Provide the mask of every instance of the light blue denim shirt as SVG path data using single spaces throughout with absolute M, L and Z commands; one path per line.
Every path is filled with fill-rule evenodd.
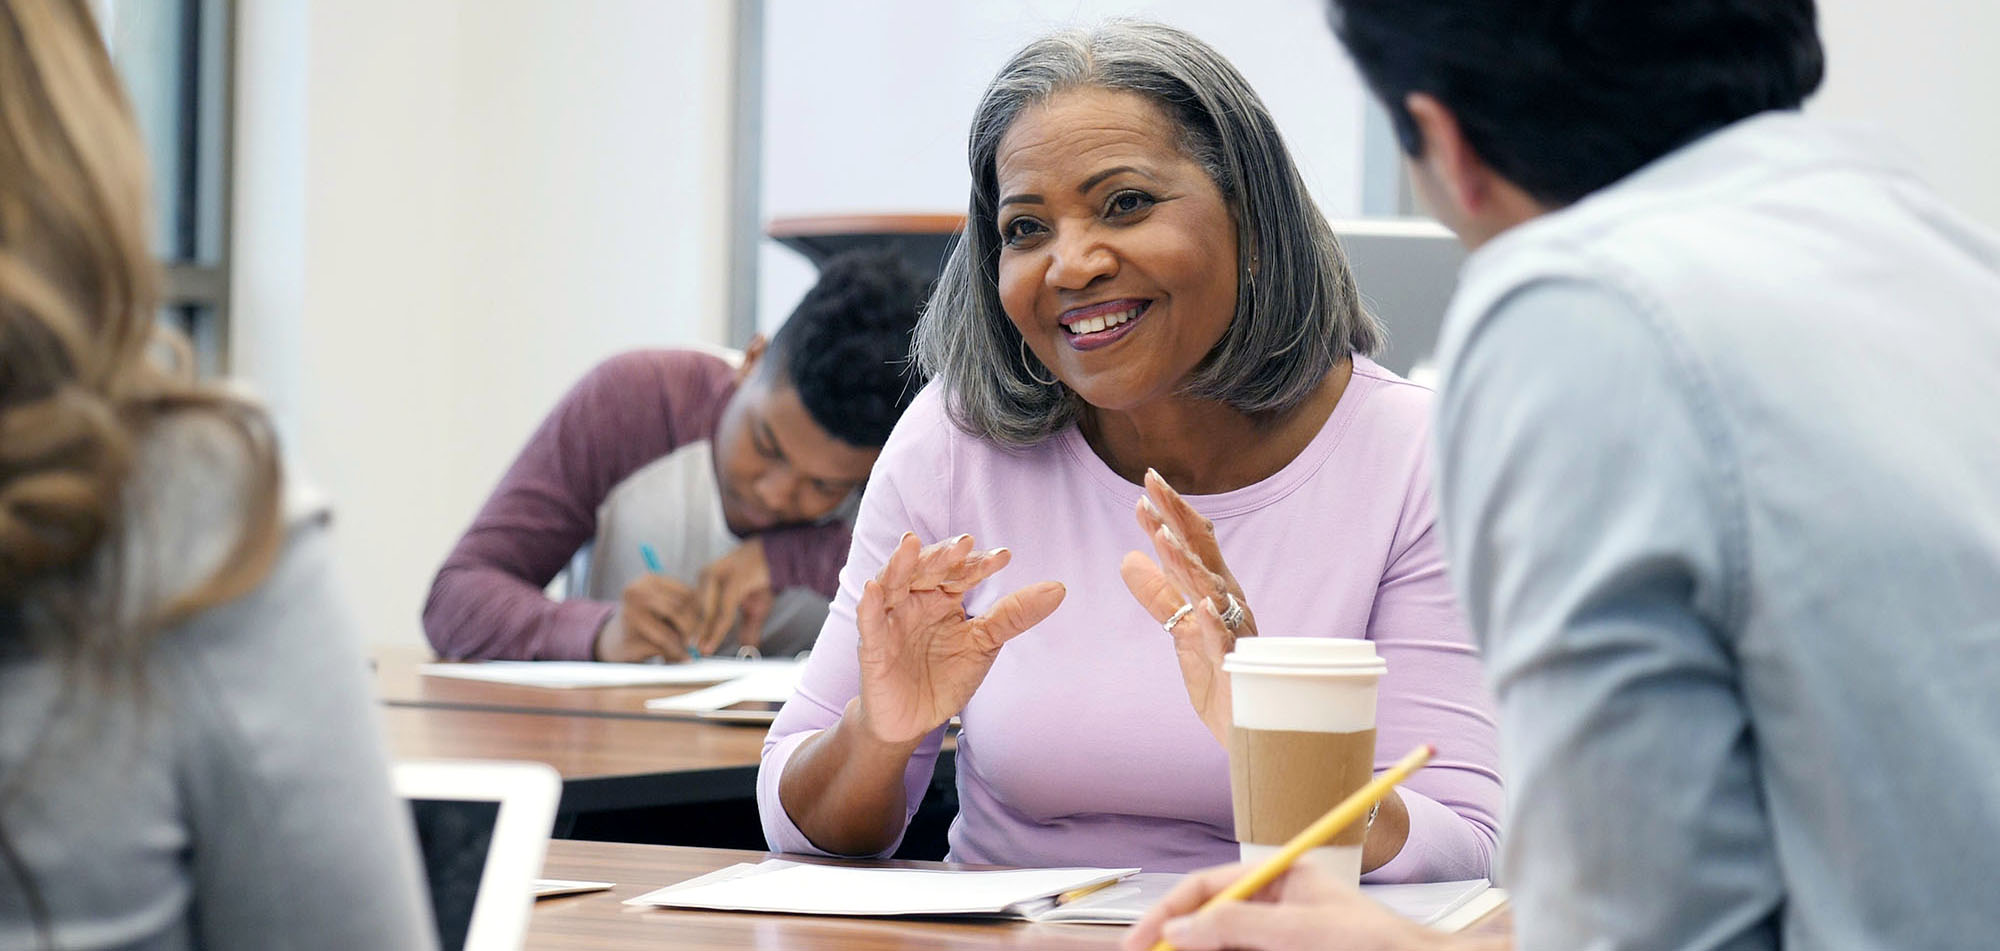
M 1764 114 L 1710 135 L 1577 204 L 1510 230 L 1470 258 L 1444 332 L 1438 433 L 1443 522 L 1464 607 L 1486 650 L 1499 701 L 1509 800 L 1500 862 L 1523 949 L 1959 949 L 2000 946 L 2000 243 L 1854 136 L 1794 114 Z

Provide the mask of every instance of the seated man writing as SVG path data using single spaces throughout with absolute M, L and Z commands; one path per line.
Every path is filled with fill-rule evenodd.
M 775 655 L 810 648 L 849 546 L 850 530 L 841 510 L 867 478 L 882 443 L 921 383 L 906 376 L 909 339 L 923 297 L 921 284 L 888 253 L 854 253 L 833 258 L 769 345 L 754 338 L 738 364 L 697 350 L 648 350 L 615 356 L 594 369 L 569 392 L 538 428 L 437 573 L 422 617 L 427 638 L 442 657 L 635 661 L 755 647 Z M 553 600 L 543 591 L 566 565 L 572 566 L 567 600 Z

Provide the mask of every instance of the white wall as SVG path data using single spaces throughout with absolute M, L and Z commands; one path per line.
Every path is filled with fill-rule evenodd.
M 1990 227 L 2000 228 L 2000 109 L 2000 56 L 1994 56 L 1994 40 L 2000 36 L 2000 4 L 1987 0 L 1820 0 L 1821 29 L 1828 59 L 1827 80 L 1808 110 L 1821 116 L 1862 121 L 1881 127 L 1902 144 L 1928 179 L 1961 208 Z
M 575 378 L 603 356 L 634 346 L 721 340 L 726 316 L 726 193 L 731 25 L 729 0 L 567 0 L 264 0 L 244 5 L 240 50 L 233 366 L 269 396 L 297 462 L 336 502 L 339 549 L 352 603 L 374 642 L 419 643 L 418 615 L 432 573 L 534 425 Z
M 979 95 L 1010 54 L 1038 36 L 1064 26 L 1089 25 L 1111 16 L 1141 16 L 1179 26 L 1210 43 L 1242 71 L 1270 108 L 1315 196 L 1331 217 L 1350 217 L 1360 213 L 1362 89 L 1326 24 L 1321 0 L 988 0 L 976 3 L 929 0 L 765 0 L 763 215 L 770 217 L 847 212 L 959 212 L 965 209 L 969 184 L 964 142 Z M 760 256 L 759 325 L 768 330 L 781 322 L 814 275 L 802 258 L 768 240 Z

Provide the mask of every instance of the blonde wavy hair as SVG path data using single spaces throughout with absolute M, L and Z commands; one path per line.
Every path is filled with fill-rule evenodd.
M 148 169 L 132 111 L 86 0 L 0 0 L 0 638 L 22 637 L 71 659 L 107 665 L 138 659 L 153 634 L 246 593 L 266 576 L 280 545 L 279 465 L 268 420 L 257 407 L 193 379 L 185 342 L 155 320 L 162 278 L 148 243 Z M 221 421 L 240 438 L 250 463 L 241 534 L 214 574 L 154 605 L 120 605 L 120 531 L 139 448 L 155 425 L 179 414 L 200 414 Z

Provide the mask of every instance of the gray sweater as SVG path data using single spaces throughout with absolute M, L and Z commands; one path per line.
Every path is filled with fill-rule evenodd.
M 287 540 L 272 573 L 252 593 L 160 635 L 150 649 L 139 689 L 81 694 L 68 712 L 50 719 L 60 702 L 62 671 L 12 638 L 0 639 L 0 778 L 26 784 L 0 811 L 0 830 L 19 851 L 53 920 L 57 948 L 398 949 L 434 946 L 407 810 L 389 788 L 386 757 L 354 628 L 335 594 L 325 512 L 302 504 L 297 492 L 289 494 Z M 210 423 L 175 423 L 149 440 L 132 490 L 125 539 L 127 604 L 146 606 L 207 576 L 236 535 L 244 468 L 240 451 Z M 0 867 L 0 949 L 38 947 L 20 881 Z M 24 765 L 26 754 L 52 722 L 42 754 Z

